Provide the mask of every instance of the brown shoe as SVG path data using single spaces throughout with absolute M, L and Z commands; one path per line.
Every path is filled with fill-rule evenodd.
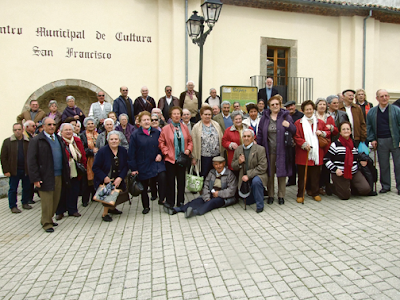
M 313 197 L 315 201 L 321 201 L 322 200 L 320 196 L 319 195 L 314 197 Z
M 76 212 L 73 214 L 68 216 L 79 217 L 82 215 L 80 213 Z
M 24 209 L 29 209 L 27 210 L 32 209 L 32 206 L 28 204 L 23 204 L 22 207 Z
M 307 194 L 308 196 L 312 196 L 312 192 L 309 190 L 307 190 Z
M 17 207 L 13 207 L 11 210 L 12 213 L 21 213 L 21 209 L 20 211 Z
M 304 202 L 304 198 L 302 197 L 297 197 L 296 201 L 299 203 L 303 203 Z
M 322 188 L 319 189 L 319 194 L 322 195 L 326 195 L 326 193 L 324 189 Z
M 64 216 L 63 214 L 58 214 L 60 215 L 56 215 L 55 219 L 57 220 L 61 220 Z

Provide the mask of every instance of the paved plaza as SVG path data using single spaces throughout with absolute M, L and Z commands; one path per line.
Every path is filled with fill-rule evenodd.
M 124 212 L 110 223 L 101 221 L 102 206 L 98 203 L 91 203 L 86 209 L 79 204 L 80 218 L 68 217 L 61 220 L 53 233 L 45 233 L 40 226 L 40 202 L 34 205 L 34 209 L 11 215 L 6 198 L 0 200 L 0 216 L 2 223 L 0 238 L 0 299 L 233 299 L 400 299 L 400 198 L 392 183 L 392 192 L 374 197 L 358 197 L 345 202 L 326 195 L 320 203 L 307 196 L 304 206 L 295 202 L 296 187 L 287 188 L 286 205 L 266 205 L 263 213 L 257 214 L 254 205 L 248 206 L 246 211 L 242 204 L 216 210 L 205 215 L 186 219 L 182 213 L 171 216 L 164 213 L 154 200 L 151 204 L 151 212 L 147 215 L 141 215 L 142 207 L 138 197 L 118 208 Z M 187 200 L 194 198 L 191 193 L 186 193 Z

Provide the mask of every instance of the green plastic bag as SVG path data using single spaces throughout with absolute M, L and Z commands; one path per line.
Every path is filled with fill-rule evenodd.
M 192 175 L 193 173 L 193 165 L 192 165 L 188 174 L 186 174 L 186 188 L 191 192 L 200 192 L 203 186 L 204 177 L 199 176 L 198 166 L 197 165 L 195 166 L 197 175 Z

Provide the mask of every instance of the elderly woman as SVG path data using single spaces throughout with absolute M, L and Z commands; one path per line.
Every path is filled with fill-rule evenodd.
M 249 116 L 250 117 L 243 120 L 243 124 L 245 124 L 249 127 L 252 128 L 256 136 L 258 132 L 259 123 L 261 118 L 259 115 L 259 113 L 257 105 L 253 103 L 250 103 L 246 105 L 246 108 Z
M 176 206 L 180 206 L 184 204 L 185 180 L 185 175 L 186 167 L 176 163 L 177 158 L 182 152 L 189 157 L 193 150 L 193 145 L 192 138 L 187 127 L 180 122 L 182 115 L 182 109 L 179 107 L 172 107 L 170 110 L 170 117 L 172 121 L 171 123 L 163 127 L 159 140 L 159 147 L 165 158 L 165 163 L 167 175 L 166 185 L 168 186 L 166 197 L 166 203 L 171 208 L 175 206 L 175 179 L 176 177 L 178 196 L 177 194 Z
M 260 118 L 261 118 L 265 109 L 265 103 L 263 99 L 259 99 L 257 105 L 258 111 Z
M 62 140 L 65 144 L 65 149 L 67 158 L 69 162 L 70 174 L 70 185 L 63 190 L 56 212 L 56 220 L 60 220 L 64 217 L 64 213 L 67 212 L 69 216 L 80 217 L 81 215 L 78 211 L 77 205 L 80 188 L 82 177 L 82 175 L 78 173 L 78 169 L 75 163 L 81 163 L 86 168 L 87 165 L 85 152 L 84 147 L 79 137 L 73 137 L 73 126 L 68 123 L 63 123 L 60 128 Z
M 107 137 L 107 145 L 99 149 L 95 157 L 94 164 L 93 163 L 94 181 L 95 189 L 97 189 L 100 184 L 107 184 L 112 182 L 115 187 L 124 191 L 126 187 L 124 180 L 128 171 L 128 155 L 126 149 L 120 145 L 120 132 L 114 131 L 110 131 Z M 108 222 L 112 222 L 112 217 L 108 214 L 122 214 L 122 212 L 103 203 L 104 209 L 102 216 L 103 221 Z M 116 206 L 118 204 L 117 200 Z
M 120 121 L 119 123 L 117 116 L 115 112 L 112 111 L 108 113 L 107 117 L 112 119 L 114 122 L 114 128 L 115 128 L 120 125 Z
M 104 120 L 104 127 L 105 131 L 101 132 L 98 136 L 96 143 L 97 148 L 99 149 L 106 145 L 108 140 L 107 138 L 108 134 L 112 131 L 114 131 L 114 121 L 110 118 L 108 118 Z M 116 131 L 119 136 L 119 141 L 121 146 L 128 150 L 129 145 L 125 137 L 122 132 L 118 131 Z
M 296 144 L 296 163 L 298 170 L 298 183 L 297 202 L 301 204 L 304 200 L 304 183 L 306 179 L 310 184 L 310 195 L 317 201 L 321 201 L 321 197 L 319 195 L 319 185 L 320 167 L 323 163 L 324 149 L 319 146 L 319 136 L 329 138 L 332 132 L 326 126 L 324 122 L 316 117 L 314 113 L 315 105 L 312 100 L 306 100 L 301 106 L 304 116 L 295 122 L 296 129 L 296 133 L 294 136 L 294 140 Z M 307 170 L 307 180 L 305 177 L 306 165 L 308 165 Z
M 141 194 L 143 209 L 142 213 L 147 214 L 150 210 L 150 206 L 148 192 L 147 190 L 151 179 L 159 183 L 159 193 L 160 197 L 159 202 L 164 202 L 166 193 L 166 169 L 159 146 L 158 148 L 159 143 L 160 131 L 151 127 L 150 113 L 147 111 L 142 111 L 139 115 L 139 120 L 141 127 L 133 133 L 129 144 L 128 161 L 129 167 L 132 172 L 132 176 L 138 174 L 138 178 L 142 183 L 144 188 Z
M 161 132 L 162 128 L 161 130 L 160 123 L 160 118 L 158 114 L 154 113 L 152 114 L 151 115 L 151 124 L 152 128 L 157 130 Z
M 185 108 L 189 110 L 191 114 L 191 121 L 193 122 L 197 122 L 198 120 L 198 113 L 201 102 L 201 100 L 198 92 L 194 90 L 195 85 L 193 81 L 188 81 L 186 85 L 187 86 L 187 90 L 181 93 L 179 99 L 179 105 L 182 109 L 186 109 Z
M 58 104 L 56 100 L 51 100 L 48 105 L 50 111 L 48 115 L 47 116 L 53 119 L 56 123 L 56 129 L 58 129 L 61 124 L 62 120 L 61 122 L 62 115 L 58 110 Z
M 75 99 L 73 96 L 69 96 L 67 97 L 66 98 L 67 106 L 64 111 L 61 118 L 62 122 L 64 122 L 66 118 L 71 117 L 72 117 L 76 120 L 78 120 L 82 123 L 84 122 L 85 116 L 81 109 L 75 105 Z
M 82 125 L 80 121 L 78 119 L 75 123 L 74 128 L 74 132 L 78 137 L 81 131 Z
M 135 126 L 129 123 L 129 118 L 127 114 L 123 113 L 119 115 L 119 125 L 115 127 L 115 130 L 123 133 L 128 143 L 130 142 L 130 139 L 133 132 L 135 130 Z
M 285 145 L 285 136 L 289 133 L 293 136 L 296 132 L 296 128 L 288 110 L 282 108 L 282 97 L 279 95 L 274 95 L 268 101 L 269 109 L 265 110 L 260 122 L 257 137 L 257 144 L 264 146 L 266 153 L 268 165 L 268 204 L 272 204 L 274 201 L 274 178 L 276 174 L 278 181 L 278 201 L 279 205 L 283 205 L 284 201 L 286 186 L 286 177 L 291 176 L 293 171 L 292 168 L 292 164 L 288 158 L 290 154 L 291 141 L 289 145 Z
M 222 138 L 222 146 L 227 150 L 228 158 L 228 169 L 232 170 L 231 164 L 235 151 L 238 146 L 242 144 L 242 137 L 243 129 L 249 128 L 247 124 L 243 124 L 243 118 L 241 110 L 239 111 L 233 111 L 231 115 L 232 120 L 234 124 L 226 129 Z
M 95 119 L 92 117 L 87 117 L 84 121 L 84 125 L 86 129 L 80 135 L 84 148 L 87 160 L 87 174 L 86 178 L 83 178 L 82 183 L 82 204 L 85 208 L 89 204 L 89 200 L 94 196 L 95 192 L 93 183 L 94 175 L 92 168 L 94 161 L 94 157 L 98 150 L 96 146 L 96 142 L 98 135 L 96 131 L 96 127 L 97 125 Z
M 338 141 L 332 143 L 327 154 L 324 156 L 324 163 L 331 173 L 335 192 L 338 197 L 343 200 L 348 200 L 353 192 L 358 192 L 361 196 L 369 195 L 371 191 L 371 187 L 366 179 L 358 169 L 358 152 L 354 145 L 350 136 L 352 132 L 350 123 L 346 121 L 339 125 L 340 135 Z M 367 161 L 361 161 L 360 163 L 364 168 L 367 164 Z
M 335 121 L 333 117 L 328 113 L 328 104 L 325 98 L 318 98 L 315 103 L 316 107 L 315 116 L 320 120 L 324 121 L 327 127 L 331 132 L 331 137 L 336 136 L 339 132 L 335 125 Z M 323 163 L 321 167 L 321 173 L 319 183 L 320 188 L 318 192 L 322 195 L 325 195 L 327 193 L 331 195 L 330 186 L 330 173 Z M 324 155 L 326 154 L 330 146 L 331 140 L 332 139 L 328 139 L 328 145 L 324 149 Z
M 192 164 L 198 166 L 200 171 L 200 176 L 206 177 L 209 172 L 213 167 L 213 158 L 219 156 L 224 156 L 224 150 L 221 144 L 223 133 L 219 125 L 216 121 L 212 120 L 212 108 L 207 105 L 201 108 L 200 111 L 201 121 L 194 125 L 192 130 L 193 146 L 192 160 Z

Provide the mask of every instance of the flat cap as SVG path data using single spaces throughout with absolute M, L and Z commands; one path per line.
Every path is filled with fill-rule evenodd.
M 287 107 L 291 105 L 295 105 L 297 103 L 294 101 L 289 101 L 285 103 L 284 106 L 285 107 Z
M 350 91 L 355 94 L 356 94 L 356 91 L 352 89 L 347 89 L 343 91 L 342 94 L 343 95 L 345 95 L 343 94 L 347 92 Z
M 225 158 L 221 156 L 216 156 L 218 157 L 214 157 L 212 161 L 215 162 L 224 162 L 225 160 Z

